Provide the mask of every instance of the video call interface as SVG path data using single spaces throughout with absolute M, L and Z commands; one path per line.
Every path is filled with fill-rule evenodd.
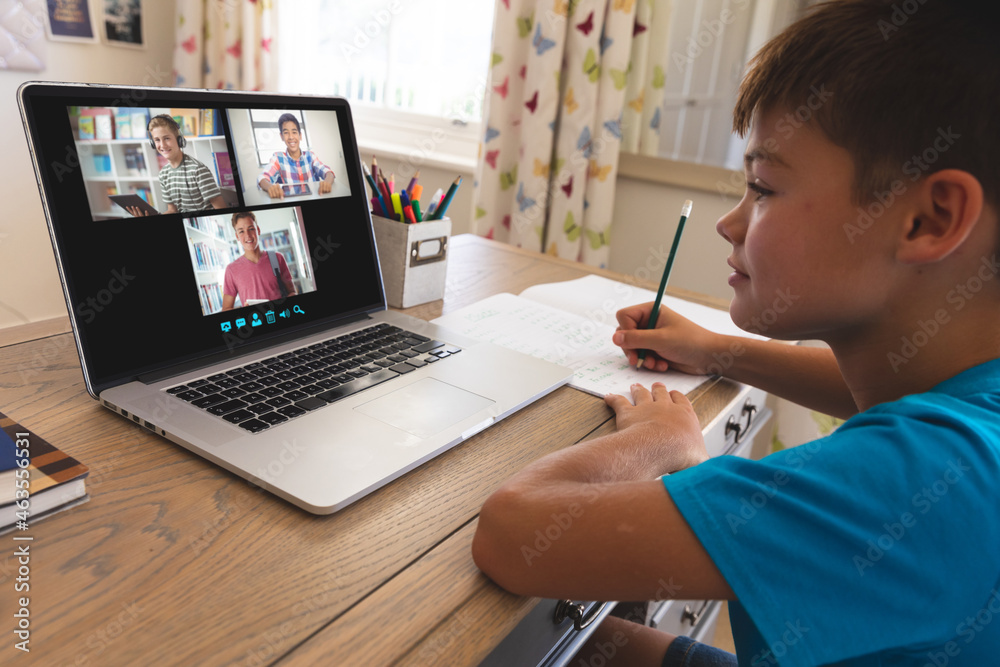
M 360 176 L 347 168 L 358 159 L 345 107 L 319 108 L 306 102 L 295 108 L 184 105 L 175 100 L 118 105 L 99 99 L 72 105 L 51 103 L 51 136 L 39 136 L 50 171 L 52 216 L 66 247 L 60 251 L 64 263 L 75 268 L 66 275 L 82 337 L 107 363 L 103 370 L 110 379 L 133 371 L 131 360 L 113 352 L 143 343 L 143 366 L 216 352 L 234 352 L 246 342 L 290 332 L 325 319 L 370 310 L 381 302 L 380 280 Z

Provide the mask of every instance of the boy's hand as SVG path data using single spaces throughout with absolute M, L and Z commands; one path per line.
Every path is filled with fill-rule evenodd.
M 147 216 L 150 214 L 146 210 L 138 207 L 126 207 L 126 210 L 133 216 L 139 217 L 143 216 Z
M 282 190 L 281 184 L 276 183 L 272 183 L 267 187 L 267 191 L 270 198 L 275 199 L 283 199 L 284 197 L 283 188 Z
M 662 383 L 654 382 L 651 391 L 638 384 L 631 386 L 634 405 L 624 396 L 617 394 L 608 394 L 604 400 L 616 412 L 616 424 L 618 431 L 630 430 L 638 438 L 663 451 L 665 471 L 671 472 L 693 466 L 709 458 L 705 446 L 700 424 L 692 405 L 685 395 L 678 391 L 668 391 Z
M 318 190 L 319 194 L 325 194 L 331 192 L 333 188 L 333 178 L 328 178 L 330 179 L 325 179 L 319 183 Z
M 710 374 L 709 367 L 713 366 L 713 351 L 723 347 L 722 336 L 701 327 L 664 306 L 660 310 L 655 329 L 649 331 L 645 327 L 652 310 L 653 302 L 620 309 L 616 315 L 619 323 L 618 329 L 613 336 L 613 342 L 623 348 L 630 365 L 634 366 L 638 360 L 638 350 L 647 349 L 643 367 L 648 369 L 662 372 L 670 369 L 697 375 Z

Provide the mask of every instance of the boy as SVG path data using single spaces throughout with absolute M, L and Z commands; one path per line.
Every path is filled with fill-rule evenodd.
M 286 151 L 282 153 L 274 153 L 268 166 L 259 177 L 258 187 L 267 192 L 272 199 L 285 197 L 282 184 L 304 183 L 311 180 L 320 181 L 318 188 L 319 194 L 331 193 L 335 177 L 333 170 L 321 162 L 312 151 L 303 151 L 300 147 L 301 134 L 299 122 L 293 114 L 285 113 L 280 116 L 278 122 L 282 139 L 286 146 Z
M 203 163 L 184 153 L 183 149 L 185 142 L 178 123 L 171 117 L 165 114 L 153 116 L 147 127 L 151 143 L 158 153 L 168 160 L 168 164 L 161 168 L 158 176 L 167 208 L 165 213 L 194 212 L 213 208 L 217 209 L 225 207 L 225 202 L 220 188 L 214 179 L 211 172 Z M 136 208 L 128 208 L 129 212 L 134 216 L 149 215 Z
M 754 461 L 730 457 L 707 458 L 697 418 L 687 398 L 658 384 L 633 387 L 634 406 L 622 396 L 606 397 L 616 414 L 618 432 L 545 457 L 508 480 L 483 504 L 472 554 L 485 573 L 514 593 L 580 600 L 640 600 L 663 594 L 665 581 L 675 597 L 728 599 L 739 665 L 889 665 L 978 666 L 997 664 L 1000 640 L 1000 313 L 998 198 L 1000 148 L 990 126 L 1000 94 L 1000 54 L 995 45 L 996 19 L 967 2 L 844 0 L 821 5 L 761 50 L 741 86 L 733 126 L 748 137 L 745 165 L 747 192 L 737 207 L 718 222 L 717 230 L 731 245 L 732 317 L 736 323 L 774 322 L 765 333 L 778 339 L 821 339 L 830 351 L 719 337 L 665 310 L 653 331 L 644 331 L 651 304 L 622 310 L 614 340 L 635 364 L 637 349 L 651 350 L 655 370 L 716 371 L 723 351 L 734 359 L 721 373 L 809 406 L 851 418 L 829 437 Z M 599 664 L 736 665 L 736 656 L 611 618 L 597 631 L 617 649 L 615 659 Z M 577 519 L 545 553 L 528 561 L 519 549 L 571 506 Z M 774 307 L 779 292 L 792 298 L 781 314 Z
M 269 301 L 276 301 L 288 296 L 296 295 L 296 291 L 286 262 L 282 254 L 277 252 L 268 253 L 261 250 L 259 246 L 260 229 L 253 212 L 246 211 L 233 213 L 232 224 L 237 240 L 245 253 L 225 267 L 222 311 L 234 309 L 236 297 L 240 297 L 243 306 Z M 274 269 L 271 254 L 278 267 L 277 274 Z

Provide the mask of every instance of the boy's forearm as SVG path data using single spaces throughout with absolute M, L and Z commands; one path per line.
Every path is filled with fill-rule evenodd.
M 594 632 L 574 658 L 577 663 L 589 665 L 601 664 L 610 667 L 639 667 L 645 665 L 652 667 L 660 667 L 669 646 L 676 639 L 674 635 L 643 625 L 644 619 L 637 617 L 626 619 L 609 615 Z
M 857 407 L 841 373 L 832 351 L 828 349 L 785 344 L 774 341 L 762 341 L 726 335 L 723 342 L 722 351 L 715 356 L 725 377 L 757 387 L 777 396 L 814 410 L 845 419 L 857 413 Z
M 675 443 L 665 442 L 662 432 L 645 424 L 639 424 L 626 429 L 602 436 L 553 453 L 516 473 L 507 484 L 538 488 L 560 483 L 598 484 L 618 482 L 651 480 L 686 466 L 689 462 L 676 460 L 672 455 L 682 450 Z

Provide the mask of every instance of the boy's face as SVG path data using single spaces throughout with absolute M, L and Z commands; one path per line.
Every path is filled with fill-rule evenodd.
M 253 251 L 257 248 L 259 236 L 259 229 L 254 220 L 248 217 L 242 217 L 237 222 L 234 228 L 237 239 L 244 251 Z
M 299 149 L 299 143 L 301 138 L 299 129 L 293 121 L 286 121 L 281 128 L 281 137 L 287 148 L 290 153 L 296 153 Z
M 852 201 L 854 169 L 850 153 L 832 143 L 815 125 L 804 125 L 790 133 L 788 123 L 782 124 L 783 110 L 759 115 L 751 131 L 746 151 L 745 172 L 748 187 L 739 205 L 719 220 L 716 230 L 734 246 L 728 262 L 734 271 L 728 280 L 735 292 L 730 311 L 735 324 L 773 338 L 828 340 L 863 326 L 885 310 L 885 288 L 890 288 L 891 248 L 895 211 L 891 208 L 860 236 L 848 233 L 848 227 L 858 224 L 858 206 Z
M 178 145 L 177 136 L 167 127 L 159 126 L 150 131 L 154 145 L 159 153 L 169 160 L 176 160 L 181 154 L 181 150 Z

